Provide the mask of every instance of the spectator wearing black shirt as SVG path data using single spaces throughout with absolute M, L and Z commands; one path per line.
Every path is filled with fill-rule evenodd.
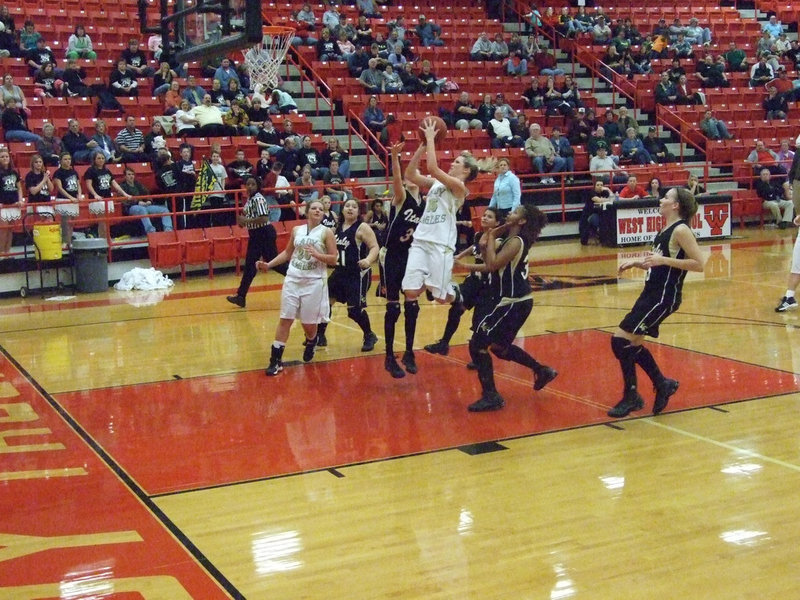
M 268 118 L 264 120 L 263 125 L 260 129 L 256 137 L 256 144 L 259 148 L 267 150 L 272 155 L 277 154 L 282 148 L 282 140 L 279 132 L 275 130 L 274 125 L 271 120 Z
M 54 63 L 48 63 L 44 64 L 40 70 L 36 74 L 34 80 L 36 94 L 41 97 L 53 98 L 68 95 L 68 88 L 64 84 L 63 80 L 57 78 Z
M 302 145 L 298 152 L 298 163 L 302 169 L 307 165 L 311 168 L 311 175 L 314 179 L 318 179 L 320 175 L 322 161 L 320 152 L 316 149 L 312 147 L 312 141 L 310 136 L 303 136 L 302 141 Z
M 86 72 L 78 63 L 77 59 L 68 59 L 66 67 L 63 73 L 63 80 L 67 87 L 70 94 L 85 97 L 90 97 L 95 95 L 94 91 L 85 84 L 84 80 L 86 76 Z
M 301 167 L 298 163 L 299 158 L 296 146 L 296 137 L 286 138 L 282 149 L 275 155 L 277 161 L 280 161 L 284 166 L 282 171 L 282 175 L 292 182 L 299 174 Z
M 87 188 L 87 197 L 95 200 L 89 203 L 89 212 L 94 215 L 114 214 L 114 203 L 108 199 L 114 196 L 114 192 L 126 198 L 131 196 L 121 188 L 105 165 L 106 161 L 105 156 L 99 152 L 94 154 L 91 165 L 84 174 L 83 179 Z M 98 236 L 104 238 L 108 237 L 108 222 L 102 216 L 98 222 Z
M 29 131 L 27 124 L 27 117 L 23 111 L 17 108 L 17 100 L 13 97 L 7 97 L 5 104 L 5 109 L 0 120 L 3 128 L 6 141 L 11 141 L 30 142 L 35 143 L 40 141 L 40 136 Z
M 328 172 L 323 176 L 324 188 L 324 193 L 328 195 L 332 200 L 334 212 L 338 215 L 341 210 L 341 204 L 347 200 L 347 193 L 343 185 L 346 179 L 339 170 L 339 165 L 338 161 L 334 159 L 330 163 Z
M 148 65 L 147 59 L 143 51 L 139 47 L 139 39 L 131 38 L 128 43 L 128 47 L 121 53 L 121 59 L 125 61 L 129 69 L 135 72 L 136 77 L 151 77 L 154 73 L 154 69 Z
M 646 150 L 657 163 L 665 163 L 674 162 L 675 158 L 673 154 L 669 152 L 665 143 L 657 135 L 657 127 L 649 127 L 648 134 L 644 139 L 643 144 Z
M 141 221 L 145 234 L 154 232 L 157 230 L 150 219 L 150 215 L 161 215 L 162 231 L 172 231 L 173 227 L 171 217 L 163 200 L 154 201 L 148 197 L 151 192 L 140 182 L 136 180 L 135 172 L 131 167 L 126 167 L 124 173 L 124 179 L 120 186 L 131 197 L 131 201 L 124 204 L 123 213 L 127 215 L 142 216 Z M 171 178 L 174 179 L 174 173 Z M 156 182 L 159 183 L 159 177 Z
M 327 29 L 323 29 L 319 40 L 316 45 L 317 55 L 318 60 L 323 61 L 336 61 L 340 59 L 341 55 L 338 45 L 331 37 L 330 33 Z
M 338 163 L 338 171 L 343 177 L 348 178 L 350 171 L 349 155 L 347 151 L 342 148 L 337 138 L 331 137 L 327 141 L 328 146 L 321 154 L 321 162 L 324 169 L 329 170 L 331 162 L 335 159 Z
M 29 67 L 29 75 L 34 77 L 44 64 L 49 63 L 56 64 L 56 58 L 52 51 L 45 47 L 45 41 L 43 38 L 39 38 L 36 43 L 35 47 L 27 52 L 25 56 L 25 60 Z
M 31 204 L 39 204 L 51 202 L 51 197 L 55 192 L 55 186 L 48 170 L 46 169 L 42 156 L 38 154 L 34 154 L 31 158 L 31 170 L 25 175 L 25 188 L 27 191 L 27 201 Z M 53 219 L 54 215 L 52 206 L 36 206 L 36 214 L 52 217 Z
M 8 148 L 0 148 L 0 220 L 6 224 L 21 219 L 21 210 L 24 200 L 19 173 L 13 167 Z M 0 254 L 7 254 L 11 248 L 13 232 L 11 227 L 0 227 Z
M 138 85 L 136 72 L 128 67 L 125 59 L 121 58 L 117 63 L 117 68 L 113 71 L 109 77 L 109 89 L 114 96 L 123 97 L 133 97 L 138 96 Z
M 255 168 L 250 162 L 246 160 L 244 150 L 236 150 L 235 159 L 226 165 L 226 169 L 228 176 L 226 182 L 226 188 L 231 189 L 242 189 L 247 178 L 255 174 Z

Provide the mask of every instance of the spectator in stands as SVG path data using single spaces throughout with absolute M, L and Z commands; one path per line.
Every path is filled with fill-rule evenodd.
M 625 132 L 629 128 L 634 128 L 638 135 L 639 128 L 639 124 L 633 116 L 629 114 L 628 108 L 625 106 L 620 106 L 617 110 L 617 121 L 620 128 L 621 132 Z
M 229 89 L 229 84 L 232 80 L 236 80 L 241 87 L 239 76 L 235 68 L 231 64 L 231 60 L 227 57 L 222 59 L 220 66 L 216 70 L 212 79 L 220 81 L 222 90 L 226 90 Z
M 556 156 L 562 158 L 564 162 L 563 172 L 567 172 L 566 182 L 571 184 L 574 180 L 574 173 L 575 169 L 574 160 L 574 149 L 572 148 L 568 139 L 562 135 L 562 131 L 560 126 L 557 125 L 552 128 L 551 133 L 550 141 L 554 149 Z
M 666 19 L 661 18 L 654 27 L 652 33 L 652 37 L 664 37 L 668 41 L 670 40 L 670 36 L 669 27 L 666 23 Z
M 151 215 L 161 215 L 162 231 L 172 231 L 173 227 L 169 211 L 163 201 L 156 203 L 149 199 L 150 191 L 140 182 L 136 178 L 135 171 L 129 167 L 125 167 L 124 174 L 124 179 L 120 184 L 121 189 L 127 194 L 129 200 L 123 204 L 123 215 L 140 216 L 145 235 L 157 231 L 150 218 Z
M 511 121 L 514 121 L 517 117 L 517 113 L 506 100 L 504 94 L 501 92 L 497 92 L 495 96 L 494 104 L 496 109 L 502 110 L 503 115 Z
M 164 94 L 164 114 L 168 116 L 174 115 L 179 110 L 182 100 L 179 81 L 175 80 L 170 85 L 170 89 Z
M 509 119 L 505 117 L 503 110 L 499 107 L 496 107 L 493 119 L 489 121 L 487 129 L 490 139 L 491 146 L 494 148 L 515 147 L 523 147 L 523 142 L 518 136 L 514 136 L 511 130 L 511 123 Z
M 530 124 L 527 119 L 526 115 L 522 112 L 519 112 L 516 120 L 511 122 L 512 135 L 520 138 L 524 142 L 528 137 Z
M 299 150 L 297 142 L 297 138 L 293 136 L 285 139 L 283 145 L 282 149 L 277 152 L 275 159 L 283 164 L 282 174 L 289 180 L 294 180 L 299 174 L 301 167 L 299 163 Z
M 268 118 L 263 121 L 263 125 L 259 131 L 256 138 L 256 145 L 260 148 L 268 151 L 270 155 L 276 155 L 282 148 L 282 140 L 278 131 L 274 129 L 274 125 L 271 120 Z
M 327 144 L 327 148 L 322 152 L 321 157 L 322 165 L 326 170 L 330 169 L 331 161 L 336 160 L 338 163 L 338 172 L 345 178 L 350 177 L 350 167 L 349 156 L 346 150 L 341 147 L 339 140 L 335 137 L 329 137 Z
M 369 98 L 368 104 L 363 114 L 362 119 L 369 129 L 377 136 L 378 136 L 386 124 L 386 119 L 382 110 L 378 105 L 378 97 L 374 95 Z
M 470 52 L 470 60 L 475 61 L 488 61 L 495 60 L 493 50 L 493 45 L 486 32 L 481 32 L 478 38 L 473 45 Z
M 699 127 L 708 138 L 713 140 L 726 139 L 732 139 L 733 137 L 729 132 L 724 121 L 720 120 L 713 116 L 713 112 L 711 109 L 707 109 L 704 114 L 704 118 L 699 123 Z
M 565 159 L 557 155 L 554 147 L 550 140 L 541 134 L 541 126 L 535 123 L 530 126 L 529 130 L 530 134 L 524 145 L 525 152 L 531 159 L 533 167 L 538 174 L 545 175 L 559 173 L 563 171 L 566 163 Z M 555 184 L 555 179 L 549 176 L 543 176 L 540 182 L 543 184 Z
M 17 57 L 21 55 L 22 51 L 17 41 L 13 18 L 9 13 L 7 5 L 0 5 L 0 23 L 2 23 L 2 27 L 0 27 L 0 58 L 5 58 L 10 56 Z
M 600 179 L 607 185 L 610 181 L 614 183 L 623 183 L 627 181 L 627 175 L 608 154 L 605 147 L 599 147 L 596 156 L 591 156 L 589 168 L 590 172 L 594 178 Z
M 17 101 L 13 96 L 9 96 L 5 102 L 5 107 L 2 114 L 1 120 L 6 142 L 29 142 L 36 143 L 41 140 L 40 136 L 29 131 L 27 124 L 27 115 L 19 108 L 17 108 Z
M 248 115 L 241 103 L 237 102 L 233 102 L 230 111 L 223 113 L 223 123 L 227 126 L 235 130 L 236 135 L 258 135 L 258 127 L 251 125 Z
M 586 148 L 590 157 L 595 156 L 600 148 L 605 148 L 608 155 L 615 159 L 611 147 L 611 140 L 607 137 L 604 126 L 598 126 L 592 133 L 587 142 Z
M 667 29 L 669 41 L 674 43 L 678 38 L 679 35 L 685 35 L 686 28 L 682 24 L 680 18 L 675 18 L 672 23 Z
M 402 42 L 396 42 L 391 46 L 393 50 L 389 55 L 387 60 L 396 70 L 399 73 L 403 65 L 408 61 L 404 54 L 404 46 Z
M 794 158 L 795 152 L 790 149 L 790 143 L 788 139 L 782 139 L 780 145 L 780 147 L 777 153 L 777 160 L 779 165 L 788 173 L 790 170 Z
M 36 151 L 42 158 L 46 166 L 58 166 L 60 162 L 60 156 L 62 152 L 62 146 L 61 139 L 55 136 L 55 128 L 51 122 L 44 122 L 42 129 L 42 134 L 39 140 L 35 143 Z
M 596 20 L 591 32 L 594 44 L 601 45 L 607 45 L 611 42 L 612 36 L 611 30 L 607 23 L 605 18 L 601 17 Z
M 715 62 L 712 54 L 708 53 L 696 64 L 696 75 L 700 82 L 700 87 L 730 87 L 730 84 L 724 72 L 725 63 L 724 60 Z
M 144 141 L 144 135 L 136 126 L 136 119 L 132 114 L 126 117 L 126 127 L 121 130 L 116 136 L 115 143 L 121 155 L 121 162 L 145 162 L 149 159 L 145 152 Z
M 191 137 L 196 135 L 199 122 L 195 116 L 194 109 L 190 105 L 189 100 L 183 98 L 180 103 L 178 111 L 174 114 L 175 122 L 175 132 L 177 136 L 182 136 Z
M 269 111 L 265 106 L 260 97 L 257 96 L 252 99 L 252 105 L 244 107 L 248 115 L 250 124 L 251 126 L 256 127 L 256 133 L 253 135 L 257 135 L 258 131 L 263 125 L 265 121 L 269 120 Z
M 368 64 L 368 68 L 362 72 L 358 79 L 358 81 L 364 89 L 365 93 L 372 94 L 380 94 L 382 91 L 382 75 L 377 68 L 377 59 L 371 58 Z
M 437 78 L 435 74 L 432 70 L 431 64 L 429 60 L 423 60 L 421 70 L 417 77 L 420 83 L 421 89 L 419 90 L 425 93 L 439 93 L 442 86 L 446 80 L 445 78 Z
M 669 46 L 668 50 L 673 52 L 674 57 L 679 58 L 693 58 L 693 53 L 692 44 L 685 38 L 684 34 L 680 33 L 674 43 Z
M 460 94 L 453 111 L 455 122 L 455 127 L 466 132 L 469 128 L 475 129 L 479 129 L 483 128 L 483 124 L 480 118 L 478 118 L 478 110 L 470 100 L 469 95 L 466 91 L 462 91 Z
M 68 243 L 72 238 L 72 227 L 69 217 L 77 217 L 79 213 L 79 201 L 83 200 L 83 196 L 79 177 L 72 164 L 72 157 L 66 152 L 60 156 L 59 168 L 53 174 L 53 181 L 57 203 L 54 208 L 55 212 L 61 217 L 62 235 L 62 241 Z
M 339 27 L 342 17 L 337 5 L 333 0 L 331 0 L 327 3 L 328 7 L 323 14 L 322 23 L 329 31 L 329 33 L 334 31 Z
M 68 125 L 68 131 L 62 138 L 62 143 L 65 150 L 72 156 L 72 163 L 76 164 L 80 163 L 85 164 L 89 163 L 97 144 L 86 136 L 81 130 L 80 122 L 76 119 L 70 119 Z
M 622 55 L 627 52 L 629 52 L 631 47 L 631 43 L 625 36 L 625 32 L 620 26 L 612 39 L 610 45 L 614 47 L 618 54 Z
M 153 96 L 159 96 L 166 93 L 170 89 L 172 81 L 178 76 L 171 68 L 168 62 L 160 62 L 159 69 L 153 76 Z
M 0 87 L 0 104 L 4 105 L 6 100 L 10 97 L 13 97 L 17 102 L 17 106 L 29 117 L 31 116 L 31 112 L 27 105 L 26 97 L 20 87 L 15 85 L 13 77 L 9 72 L 3 76 L 3 83 Z
M 311 137 L 306 135 L 302 139 L 300 148 L 298 152 L 298 164 L 302 168 L 307 166 L 310 168 L 312 177 L 316 179 L 321 175 L 321 167 L 322 161 L 320 152 L 312 146 L 312 141 Z
M 690 172 L 688 175 L 687 183 L 683 187 L 690 191 L 695 196 L 705 193 L 705 189 L 703 185 L 699 183 L 699 179 L 697 175 Z
M 375 19 L 382 18 L 382 16 L 378 11 L 377 7 L 374 0 L 356 0 L 356 7 L 361 15 L 371 19 Z
M 77 25 L 73 33 L 68 39 L 66 58 L 95 60 L 98 55 L 93 51 L 92 40 L 87 34 L 83 25 Z
M 95 123 L 95 133 L 90 140 L 96 143 L 93 149 L 93 153 L 99 152 L 103 154 L 107 163 L 118 162 L 121 158 L 117 153 L 117 147 L 107 132 L 107 126 L 104 120 L 98 118 Z
M 659 199 L 662 198 L 665 191 L 662 185 L 661 181 L 658 177 L 654 177 L 650 179 L 649 184 L 647 190 L 647 196 L 650 197 Z
M 51 98 L 68 96 L 68 88 L 63 81 L 56 76 L 55 67 L 54 63 L 45 63 L 37 73 L 34 79 L 34 94 L 41 98 Z
M 139 47 L 139 39 L 133 38 L 128 41 L 128 47 L 121 53 L 121 58 L 124 59 L 129 69 L 135 72 L 137 77 L 151 77 L 154 73 L 154 69 L 148 65 L 147 59 L 144 53 Z
M 94 215 L 114 214 L 114 203 L 109 199 L 116 195 L 126 197 L 130 197 L 113 178 L 112 174 L 106 166 L 105 156 L 100 152 L 95 152 L 92 157 L 91 164 L 83 176 L 87 191 L 87 196 L 95 201 L 89 203 L 89 213 Z M 108 237 L 108 223 L 105 218 L 101 218 L 98 223 L 98 236 L 104 238 Z
M 605 119 L 603 124 L 603 128 L 605 132 L 605 138 L 611 143 L 621 143 L 623 138 L 623 130 L 620 126 L 619 122 L 615 119 L 613 109 L 607 109 L 605 113 Z
M 421 83 L 414 72 L 412 63 L 408 62 L 403 65 L 403 67 L 399 74 L 403 85 L 403 92 L 405 93 L 412 94 L 421 91 Z
M 586 120 L 586 109 L 582 107 L 577 109 L 574 119 L 569 120 L 567 136 L 571 144 L 576 145 L 581 145 L 587 143 L 592 133 L 591 127 Z
M 324 62 L 327 61 L 336 61 L 340 60 L 340 56 L 339 47 L 337 43 L 331 39 L 330 31 L 326 28 L 321 31 L 321 36 L 316 45 L 317 55 L 317 59 Z
M 382 74 L 382 88 L 384 93 L 395 94 L 403 92 L 403 83 L 398 72 L 397 73 L 391 63 L 386 65 Z
M 49 63 L 55 65 L 56 63 L 56 58 L 52 51 L 45 47 L 45 40 L 39 37 L 34 48 L 27 51 L 25 58 L 29 68 L 29 76 L 35 76 L 44 65 Z
M 153 119 L 150 131 L 144 135 L 144 152 L 150 162 L 155 164 L 159 150 L 166 148 L 166 134 L 162 122 L 157 119 Z
M 701 27 L 697 18 L 691 18 L 688 25 L 685 29 L 685 37 L 688 42 L 695 45 L 703 45 L 708 46 L 711 42 L 711 30 L 708 28 Z
M 620 191 L 618 195 L 619 199 L 630 200 L 637 200 L 649 196 L 648 191 L 638 184 L 638 178 L 635 174 L 631 174 L 628 179 L 627 183 Z
M 198 124 L 197 131 L 200 135 L 210 137 L 216 137 L 228 135 L 235 135 L 235 130 L 223 124 L 223 115 L 219 107 L 213 105 L 209 94 L 205 94 L 202 104 L 197 106 L 192 109 L 193 116 L 196 120 Z
M 234 160 L 225 165 L 226 172 L 227 176 L 226 181 L 226 189 L 242 189 L 247 178 L 255 175 L 255 167 L 247 160 L 243 149 L 237 149 Z
M 792 62 L 796 71 L 800 66 L 800 45 L 796 39 L 790 40 L 790 45 L 789 49 L 784 53 L 784 57 Z
M 667 163 L 672 162 L 676 159 L 669 151 L 665 143 L 657 135 L 657 127 L 651 126 L 648 130 L 648 134 L 643 141 L 644 147 L 653 159 L 658 163 Z
M 13 166 L 9 150 L 5 148 L 0 148 L 0 180 L 1 184 L 0 189 L 0 218 L 4 226 L 0 227 L 0 254 L 8 254 L 11 249 L 13 232 L 9 224 L 21 219 L 21 209 L 25 203 L 20 176 Z
M 775 86 L 769 86 L 767 89 L 767 96 L 762 103 L 762 106 L 765 111 L 765 119 L 770 121 L 775 120 L 786 120 L 789 109 L 787 99 L 784 95 L 779 95 Z
M 533 51 L 531 54 L 531 59 L 536 65 L 540 75 L 555 76 L 564 75 L 564 70 L 558 67 L 555 57 L 552 52 L 538 46 L 538 44 L 534 44 Z
M 544 106 L 545 98 L 545 91 L 540 86 L 538 76 L 534 75 L 531 79 L 529 87 L 524 90 L 522 97 L 525 108 L 537 109 Z
M 358 21 L 355 28 L 356 34 L 355 44 L 368 47 L 371 46 L 374 41 L 373 32 L 372 28 L 368 22 L 366 17 L 363 14 L 358 17 Z
M 113 71 L 109 77 L 109 89 L 114 96 L 127 97 L 138 96 L 138 89 L 137 74 L 135 70 L 129 68 L 125 59 L 122 58 L 117 61 L 117 68 Z
M 341 209 L 341 204 L 347 200 L 348 196 L 347 192 L 343 185 L 346 178 L 340 171 L 339 167 L 339 163 L 336 159 L 332 159 L 329 164 L 328 169 L 323 178 L 324 186 L 324 193 L 331 198 L 334 212 L 339 213 Z
M 477 117 L 482 123 L 484 129 L 488 129 L 489 123 L 492 119 L 496 108 L 492 101 L 492 97 L 491 94 L 484 94 L 481 103 L 478 107 Z
M 292 41 L 292 46 L 309 45 L 316 45 L 317 39 L 310 34 L 316 30 L 316 23 L 317 19 L 309 3 L 304 3 L 301 8 L 294 16 L 294 24 L 296 31 Z
M 421 14 L 418 18 L 418 24 L 415 28 L 415 32 L 421 44 L 426 47 L 431 46 L 443 46 L 444 42 L 440 38 L 442 31 L 440 26 L 434 22 L 427 20 L 426 16 Z
M 776 180 L 771 179 L 771 171 L 767 168 L 762 168 L 760 172 L 759 180 L 755 184 L 755 189 L 759 197 L 763 202 L 762 207 L 771 212 L 774 222 L 779 228 L 783 229 L 789 226 L 793 220 L 794 210 L 794 206 L 792 201 L 786 197 L 790 188 L 788 182 L 784 182 L 782 185 Z
M 369 54 L 365 48 L 361 46 L 356 46 L 355 51 L 347 60 L 348 66 L 348 70 L 351 76 L 356 78 L 360 77 L 361 73 L 368 68 L 368 65 L 370 58 Z
M 271 93 L 267 103 L 267 110 L 269 114 L 282 114 L 284 115 L 297 112 L 298 108 L 294 100 L 290 94 L 275 87 Z
M 775 77 L 774 71 L 771 65 L 767 63 L 768 55 L 763 53 L 759 57 L 759 61 L 750 69 L 750 80 L 749 85 L 754 88 L 764 85 Z
M 509 55 L 505 61 L 506 73 L 511 76 L 516 77 L 527 75 L 528 71 L 528 62 L 526 58 L 526 53 L 522 47 L 515 44 L 513 48 L 511 44 L 509 44 Z
M 595 181 L 582 210 L 579 222 L 579 232 L 581 245 L 588 245 L 592 238 L 596 238 L 599 232 L 600 224 L 600 216 L 604 204 L 613 202 L 614 198 L 614 194 L 612 190 L 606 186 L 602 178 L 595 179 Z
M 494 35 L 494 38 L 492 44 L 492 50 L 493 60 L 500 61 L 506 60 L 510 56 L 510 51 L 508 45 L 504 40 L 502 34 L 499 32 Z
M 705 103 L 705 99 L 702 93 L 694 91 L 689 84 L 686 75 L 681 75 L 677 85 L 675 86 L 677 98 L 674 102 L 680 105 L 700 105 Z
M 294 180 L 294 184 L 297 188 L 297 203 L 293 198 L 289 204 L 295 208 L 300 216 L 305 216 L 307 207 L 312 202 L 319 198 L 319 191 L 315 179 L 311 173 L 310 166 L 306 166 L 301 169 L 300 175 Z
M 783 31 L 782 23 L 777 20 L 777 16 L 773 14 L 769 18 L 768 22 L 763 25 L 762 28 L 763 32 L 768 34 L 772 40 L 776 40 Z
M 182 93 L 182 97 L 188 101 L 190 108 L 202 104 L 203 98 L 207 92 L 202 87 L 197 84 L 196 79 L 194 75 L 189 75 L 187 79 L 187 85 Z
M 747 57 L 744 51 L 738 48 L 735 41 L 731 41 L 729 44 L 729 50 L 723 54 L 723 56 L 729 70 L 733 72 L 744 72 L 748 71 L 749 67 L 747 63 Z
M 357 46 L 349 39 L 344 31 L 340 31 L 338 35 L 337 44 L 341 58 L 349 64 L 356 51 Z
M 776 54 L 780 57 L 784 57 L 787 52 L 791 49 L 791 44 L 785 32 L 782 32 L 774 42 L 773 48 Z
M 39 40 L 43 39 L 41 34 L 35 30 L 35 25 L 32 20 L 29 19 L 24 22 L 23 30 L 20 31 L 19 38 L 21 50 L 28 51 L 36 49 Z
M 66 67 L 63 72 L 62 78 L 66 87 L 69 96 L 91 97 L 96 95 L 95 91 L 84 83 L 84 79 L 86 76 L 86 72 L 78 63 L 78 59 L 67 59 Z
M 745 160 L 747 162 L 753 164 L 754 175 L 760 175 L 762 169 L 766 168 L 772 175 L 779 175 L 786 176 L 786 171 L 780 163 L 776 152 L 767 148 L 763 140 L 757 140 L 755 148 L 751 151 Z
M 659 104 L 672 104 L 676 102 L 677 98 L 677 90 L 675 84 L 670 79 L 668 71 L 661 72 L 661 78 L 655 89 L 655 101 Z

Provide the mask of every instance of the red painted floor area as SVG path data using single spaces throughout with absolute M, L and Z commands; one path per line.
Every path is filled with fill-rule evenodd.
M 533 393 L 530 373 L 525 368 L 495 359 L 498 389 L 506 400 L 506 408 L 498 412 L 471 415 L 465 408 L 479 396 L 477 376 L 466 369 L 467 347 L 452 348 L 448 358 L 417 352 L 419 374 L 394 381 L 383 369 L 383 356 L 358 357 L 346 360 L 289 367 L 277 378 L 267 378 L 261 371 L 59 395 L 57 399 L 86 430 L 149 494 L 159 494 L 342 465 L 610 421 L 605 412 L 618 400 L 621 383 L 618 365 L 610 351 L 608 333 L 588 331 L 538 336 L 519 341 L 535 358 L 559 370 L 559 377 L 544 390 Z M 680 380 L 682 386 L 668 407 L 670 411 L 773 395 L 800 390 L 800 376 L 712 356 L 654 344 L 650 348 L 665 373 Z M 649 380 L 640 372 L 640 387 L 649 407 L 635 415 L 646 415 L 653 401 Z M 603 357 L 598 361 L 574 362 L 577 347 L 581 356 Z
M 100 597 L 129 598 L 160 597 L 181 600 L 187 598 L 229 598 L 146 506 L 55 411 L 38 391 L 8 360 L 0 356 L 1 399 L 0 404 L 0 512 L 3 516 L 0 536 L 0 598 L 79 598 Z M 97 395 L 98 406 L 102 406 L 101 395 Z

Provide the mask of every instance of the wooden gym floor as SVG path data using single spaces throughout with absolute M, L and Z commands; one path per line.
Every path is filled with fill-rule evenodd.
M 440 337 L 448 309 L 423 303 L 417 335 L 419 374 L 393 381 L 383 369 L 383 302 L 370 294 L 370 317 L 381 340 L 373 353 L 361 354 L 359 330 L 336 305 L 326 348 L 308 365 L 296 364 L 274 379 L 263 375 L 276 324 L 281 279 L 273 274 L 257 278 L 244 311 L 224 301 L 238 282 L 233 273 L 179 282 L 169 294 L 113 291 L 57 302 L 31 297 L 0 300 L 0 511 L 0 598 L 247 599 L 446 599 L 791 598 L 800 596 L 800 530 L 795 513 L 800 501 L 800 346 L 798 313 L 777 314 L 773 310 L 784 290 L 793 241 L 791 231 L 745 229 L 734 239 L 702 246 L 711 254 L 705 273 L 688 275 L 682 308 L 662 326 L 662 336 L 650 346 L 665 373 L 682 381 L 665 414 L 653 418 L 650 383 L 639 373 L 646 409 L 618 422 L 604 414 L 619 398 L 621 380 L 608 337 L 641 290 L 643 272 L 616 279 L 617 263 L 644 247 L 616 251 L 564 241 L 534 246 L 531 271 L 536 277 L 535 308 L 517 342 L 560 374 L 545 390 L 534 393 L 526 370 L 495 360 L 499 388 L 508 405 L 498 413 L 469 414 L 465 407 L 479 396 L 476 375 L 467 369 L 468 314 L 447 357 L 428 355 L 420 348 Z M 300 359 L 300 328 L 294 327 L 285 359 Z M 397 348 L 404 343 L 400 319 Z

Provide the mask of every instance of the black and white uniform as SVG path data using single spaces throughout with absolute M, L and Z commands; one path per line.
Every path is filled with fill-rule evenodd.
M 2 207 L 0 210 L 0 220 L 7 222 L 15 221 L 21 219 L 21 209 L 18 207 L 11 207 L 10 205 L 18 203 L 19 199 L 18 189 L 20 182 L 20 178 L 18 172 L 12 169 L 4 171 L 0 171 L 0 203 Z
M 113 194 L 112 184 L 113 176 L 109 170 L 105 166 L 101 169 L 98 169 L 94 166 L 90 166 L 84 174 L 84 181 L 92 181 L 94 192 L 103 198 L 110 198 Z M 97 200 L 89 203 L 88 208 L 90 213 L 95 214 L 114 213 L 114 201 L 101 201 Z
M 398 301 L 405 272 L 409 251 L 415 230 L 424 211 L 424 203 L 414 196 L 406 188 L 404 202 L 399 209 L 392 205 L 390 209 L 388 225 L 386 229 L 385 246 L 381 249 L 379 265 L 380 277 L 380 285 L 377 292 L 377 296 L 384 297 L 389 301 Z
M 632 308 L 619 325 L 622 330 L 634 335 L 646 335 L 657 338 L 659 334 L 659 325 L 667 317 L 679 308 L 682 298 L 682 287 L 687 271 L 683 269 L 662 265 L 648 268 L 644 289 Z M 680 220 L 659 232 L 653 240 L 652 252 L 663 256 L 679 259 L 685 258 L 685 252 L 674 239 L 674 231 L 680 224 L 686 224 L 685 220 Z
M 427 288 L 435 299 L 441 300 L 447 297 L 451 285 L 453 263 L 457 237 L 456 214 L 460 207 L 460 202 L 443 183 L 436 181 L 427 193 L 424 212 L 414 233 L 414 237 L 410 250 L 402 285 L 403 290 L 416 290 Z
M 327 286 L 327 268 L 326 264 L 312 257 L 305 246 L 312 245 L 320 252 L 326 253 L 325 235 L 327 228 L 321 224 L 310 230 L 308 224 L 296 226 L 292 231 L 294 251 L 290 259 L 284 284 L 282 289 L 280 319 L 298 319 L 305 324 L 317 324 L 329 321 L 330 308 Z
M 349 310 L 355 309 L 359 311 L 366 307 L 366 295 L 371 282 L 371 269 L 361 269 L 357 262 L 366 257 L 368 252 L 367 245 L 357 240 L 357 232 L 363 221 L 359 219 L 345 230 L 343 221 L 336 229 L 335 234 L 338 256 L 336 265 L 328 280 L 329 296 L 335 302 L 345 303 Z
M 247 223 L 246 227 L 249 233 L 243 276 L 236 294 L 243 298 L 247 295 L 249 288 L 257 272 L 256 263 L 260 258 L 268 262 L 277 256 L 276 240 L 277 236 L 274 226 L 270 223 L 264 224 L 257 224 Z M 243 216 L 247 219 L 258 219 L 269 215 L 269 207 L 266 199 L 259 191 L 248 198 L 243 208 Z
M 79 174 L 73 169 L 68 169 L 58 168 L 53 175 L 53 181 L 60 180 L 62 189 L 74 198 L 78 198 L 79 190 Z M 55 205 L 55 212 L 61 215 L 75 217 L 79 216 L 79 207 L 78 203 L 74 201 L 68 202 L 60 202 Z M 58 192 L 57 193 L 57 199 L 64 200 L 70 200 Z
M 321 224 L 335 231 L 337 227 L 337 221 L 335 213 L 331 212 L 324 214 L 322 219 Z
M 493 310 L 482 319 L 475 333 L 490 343 L 506 346 L 512 344 L 519 330 L 524 324 L 532 309 L 533 303 L 531 288 L 528 278 L 528 255 L 530 248 L 521 237 L 515 236 L 521 243 L 521 247 L 514 257 L 501 269 L 492 274 L 497 280 L 499 300 Z M 514 238 L 514 236 L 503 241 L 500 248 Z
M 499 277 L 497 273 L 487 273 L 475 272 L 468 275 L 459 286 L 463 306 L 467 310 L 473 309 L 472 328 L 474 331 L 486 315 L 493 310 L 499 301 L 500 295 Z M 480 251 L 479 244 L 483 231 L 476 234 L 474 243 L 472 247 L 472 253 L 476 264 L 483 264 L 483 258 Z M 502 246 L 502 238 L 495 241 L 498 249 Z

